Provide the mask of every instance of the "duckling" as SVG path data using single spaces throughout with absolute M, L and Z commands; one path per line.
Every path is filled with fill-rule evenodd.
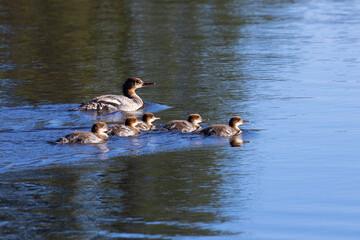
M 151 123 L 154 121 L 160 119 L 159 117 L 155 117 L 153 113 L 144 113 L 142 117 L 142 121 L 138 122 L 135 127 L 143 131 L 155 130 L 156 128 L 157 127 L 153 124 Z
M 205 135 L 207 136 L 214 135 L 226 137 L 229 137 L 241 134 L 242 131 L 238 128 L 238 126 L 249 121 L 242 120 L 242 118 L 240 117 L 232 117 L 230 120 L 228 125 L 222 124 L 212 125 L 200 131 L 200 133 Z
M 103 143 L 107 141 L 109 136 L 105 133 L 108 129 L 107 125 L 103 122 L 97 122 L 92 126 L 91 131 L 92 132 L 84 131 L 77 131 L 69 134 L 64 137 L 59 138 L 56 142 L 57 143 L 70 144 L 79 143 L 83 144 L 94 143 Z
M 119 136 L 124 137 L 135 136 L 139 134 L 140 132 L 140 131 L 136 126 L 137 123 L 139 122 L 136 117 L 131 116 L 131 117 L 126 118 L 125 123 L 126 124 L 114 125 L 109 127 L 109 129 L 108 134 L 112 136 Z
M 190 114 L 187 121 L 185 120 L 174 120 L 167 123 L 164 127 L 164 129 L 171 131 L 176 131 L 187 132 L 193 132 L 201 130 L 202 127 L 197 123 L 199 123 L 205 120 L 198 114 Z

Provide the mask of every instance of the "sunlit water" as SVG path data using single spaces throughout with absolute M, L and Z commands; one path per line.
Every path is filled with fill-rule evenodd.
M 360 102 L 359 58 L 357 53 L 360 49 L 360 5 L 353 1 L 210 1 L 182 3 L 170 1 L 76 1 L 71 3 L 39 0 L 35 2 L 4 1 L 0 3 L 0 123 L 0 239 L 274 239 L 358 239 L 360 235 L 359 189 L 360 175 L 359 158 Z M 126 76 L 135 76 L 157 84 L 137 91 L 147 103 L 147 110 L 162 118 L 156 122 L 159 126 L 173 119 L 185 119 L 189 113 L 198 113 L 209 120 L 203 124 L 227 123 L 230 117 L 238 115 L 251 122 L 243 125 L 242 147 L 232 147 L 228 139 L 162 131 L 143 133 L 139 137 L 121 138 L 112 137 L 106 145 L 63 145 L 47 143 L 76 130 L 89 130 L 95 121 L 105 121 L 110 124 L 121 121 L 122 112 L 99 116 L 67 110 L 100 94 L 119 94 L 121 85 Z

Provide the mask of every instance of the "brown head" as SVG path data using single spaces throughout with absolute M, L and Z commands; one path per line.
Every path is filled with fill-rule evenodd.
M 152 122 L 161 118 L 155 117 L 153 113 L 144 113 L 142 117 L 142 121 L 149 125 L 151 125 Z
M 92 132 L 96 134 L 104 134 L 107 130 L 108 132 L 108 128 L 106 124 L 107 123 L 102 122 L 97 122 L 94 124 L 93 125 L 91 129 L 91 133 Z
M 126 96 L 130 96 L 134 94 L 136 89 L 139 88 L 146 86 L 156 84 L 154 83 L 144 83 L 141 79 L 134 77 L 128 77 L 124 83 L 122 87 L 123 91 L 123 94 Z
M 125 121 L 125 125 L 128 126 L 135 128 L 135 124 L 139 122 L 138 121 L 136 117 L 132 116 L 133 117 L 127 117 Z
M 239 130 L 238 126 L 246 122 L 249 122 L 241 119 L 243 118 L 239 117 L 232 117 L 229 122 L 229 126 L 234 128 L 238 130 Z
M 199 125 L 197 124 L 201 122 L 205 119 L 201 119 L 203 118 L 198 114 L 190 114 L 188 117 L 188 122 L 189 122 L 195 125 Z

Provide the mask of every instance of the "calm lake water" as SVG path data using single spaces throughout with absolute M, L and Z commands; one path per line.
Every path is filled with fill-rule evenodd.
M 314 0 L 200 1 L 184 3 L 180 1 L 101 1 L 87 0 L 69 1 L 47 0 L 25 1 L 6 0 L 0 2 L 0 207 L 0 239 L 227 239 L 327 239 L 360 239 L 360 150 L 359 145 L 360 121 L 360 14 L 360 4 L 356 1 Z M 82 146 L 52 145 L 47 143 L 76 130 L 89 130 L 95 121 L 117 122 L 123 115 L 119 113 L 96 117 L 85 113 L 66 111 L 82 102 L 103 94 L 121 94 L 121 86 L 126 76 L 134 76 L 157 84 L 137 91 L 147 103 L 147 110 L 160 117 L 158 125 L 174 119 L 185 119 L 189 113 L 198 113 L 209 120 L 202 125 L 227 123 L 230 117 L 238 115 L 251 122 L 243 125 L 245 143 L 240 147 L 231 147 L 227 139 L 189 134 L 162 132 L 144 133 L 137 137 L 111 139 L 107 144 Z

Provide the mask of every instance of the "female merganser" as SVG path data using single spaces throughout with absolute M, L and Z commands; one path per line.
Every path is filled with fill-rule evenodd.
M 228 125 L 220 124 L 216 125 L 212 125 L 200 131 L 200 133 L 201 133 L 208 136 L 213 135 L 221 136 L 225 137 L 229 137 L 233 136 L 238 135 L 242 132 L 238 127 L 240 125 L 246 122 L 250 122 L 249 121 L 245 121 L 240 118 L 242 117 L 232 117 L 230 120 Z
M 184 132 L 191 132 L 198 131 L 202 128 L 201 127 L 198 123 L 199 123 L 205 120 L 198 114 L 190 114 L 187 121 L 185 120 L 175 120 L 171 121 L 164 126 L 165 129 L 168 130 L 172 131 L 172 130 Z
M 123 124 L 110 126 L 109 129 L 108 134 L 114 136 L 120 136 L 124 137 L 135 136 L 139 134 L 140 132 L 140 130 L 134 126 L 139 122 L 136 117 L 130 117 L 126 118 L 124 126 Z
M 143 107 L 144 104 L 142 100 L 135 92 L 136 89 L 146 86 L 156 84 L 154 83 L 144 83 L 141 79 L 134 77 L 128 77 L 122 87 L 123 92 L 124 96 L 120 95 L 103 95 L 95 98 L 87 102 L 83 103 L 78 107 L 71 110 L 81 110 L 86 111 L 90 110 L 105 111 L 119 111 L 117 110 L 126 111 L 135 111 Z
M 136 128 L 137 128 L 143 131 L 155 130 L 156 128 L 156 127 L 152 122 L 159 119 L 161 118 L 155 117 L 153 113 L 144 113 L 142 117 L 142 121 L 137 123 Z
M 56 142 L 57 143 L 70 144 L 79 143 L 83 144 L 94 143 L 103 143 L 107 141 L 109 136 L 105 133 L 108 129 L 107 125 L 103 122 L 97 122 L 92 126 L 91 131 L 92 132 L 84 131 L 77 131 L 69 134 L 64 137 L 59 138 Z

